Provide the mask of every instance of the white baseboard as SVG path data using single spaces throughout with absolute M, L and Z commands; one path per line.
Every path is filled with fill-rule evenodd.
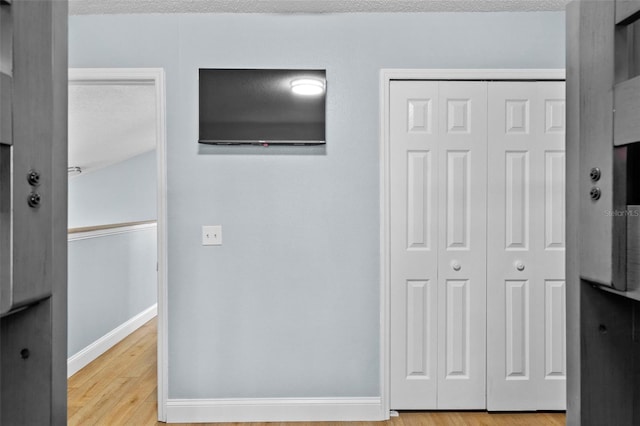
M 227 422 L 269 422 L 308 421 L 376 421 L 388 419 L 388 413 L 384 412 L 381 397 L 364 397 L 360 398 L 274 398 L 220 399 L 168 399 L 166 409 L 167 423 Z
M 150 320 L 157 315 L 157 304 L 154 305 L 130 319 L 94 342 L 77 353 L 68 358 L 67 377 L 70 377 L 84 367 L 121 341 Z

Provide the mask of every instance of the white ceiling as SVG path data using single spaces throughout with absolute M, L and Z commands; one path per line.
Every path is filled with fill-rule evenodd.
M 564 10 L 569 0 L 108 0 L 70 0 L 70 14 L 105 14 L 148 13 L 337 13 L 360 12 L 480 12 L 503 11 L 555 11 Z
M 83 173 L 91 172 L 154 149 L 156 145 L 156 132 L 155 90 L 152 85 L 118 85 L 71 83 L 69 87 L 69 159 L 68 163 L 70 167 L 81 167 Z

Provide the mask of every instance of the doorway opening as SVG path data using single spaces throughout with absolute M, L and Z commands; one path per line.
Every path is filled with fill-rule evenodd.
M 158 416 L 162 419 L 166 396 L 166 354 L 165 350 L 166 318 L 164 309 L 166 298 L 166 143 L 164 70 L 153 68 L 128 69 L 116 68 L 69 69 L 69 226 L 68 377 L 73 375 L 157 315 L 158 319 Z

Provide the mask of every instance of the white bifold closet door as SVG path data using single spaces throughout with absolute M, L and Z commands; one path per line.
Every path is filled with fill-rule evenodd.
M 486 219 L 487 93 L 486 82 L 426 82 L 392 81 L 391 85 L 390 110 L 390 151 L 391 291 L 391 409 L 460 409 L 485 407 L 486 349 Z
M 485 82 L 391 81 L 390 86 L 390 356 L 390 409 L 473 409 L 510 410 L 565 409 L 564 206 L 564 82 Z
M 490 211 L 488 223 L 488 299 L 487 314 L 488 336 L 488 375 L 487 402 L 489 410 L 563 410 L 566 406 L 565 391 L 566 387 L 565 288 L 565 101 L 564 82 L 497 82 L 489 84 L 489 201 Z

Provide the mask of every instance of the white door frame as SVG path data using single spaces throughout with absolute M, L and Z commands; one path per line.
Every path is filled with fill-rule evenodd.
M 380 225 L 381 282 L 380 287 L 380 389 L 382 400 L 383 412 L 389 413 L 390 390 L 389 386 L 390 356 L 390 255 L 389 251 L 390 221 L 389 203 L 390 197 L 390 173 L 389 100 L 390 80 L 474 80 L 517 81 L 538 80 L 564 81 L 566 74 L 564 69 L 382 69 L 380 75 Z
M 107 85 L 111 84 L 124 85 L 150 85 L 155 88 L 156 108 L 156 147 L 157 169 L 157 248 L 158 270 L 157 280 L 158 314 L 158 368 L 157 372 L 158 388 L 158 418 L 161 422 L 166 420 L 166 409 L 168 394 L 167 334 L 168 330 L 167 323 L 167 182 L 166 147 L 166 117 L 165 74 L 163 68 L 69 68 L 69 84 Z

